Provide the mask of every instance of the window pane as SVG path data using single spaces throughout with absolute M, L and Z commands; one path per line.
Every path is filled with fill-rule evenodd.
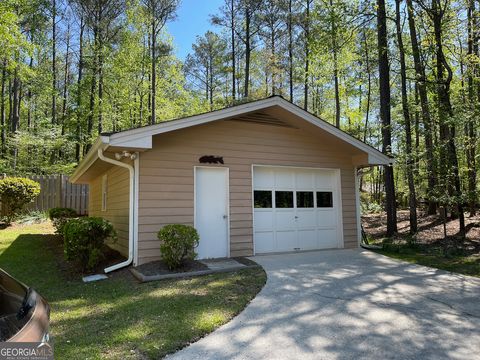
M 317 192 L 317 206 L 318 208 L 327 207 L 333 207 L 333 197 L 332 192 Z
M 254 193 L 254 207 L 257 208 L 272 208 L 272 192 L 270 191 L 263 191 L 255 190 Z
M 276 190 L 275 195 L 276 208 L 293 208 L 293 192 L 291 191 L 277 191 Z
M 314 206 L 314 197 L 313 192 L 299 191 L 298 190 L 296 194 L 297 204 L 297 208 L 313 208 Z

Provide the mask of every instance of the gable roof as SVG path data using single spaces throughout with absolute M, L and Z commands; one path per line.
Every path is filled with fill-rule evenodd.
M 147 150 L 152 148 L 152 137 L 156 135 L 224 119 L 243 115 L 249 113 L 262 110 L 276 106 L 295 115 L 309 123 L 314 125 L 330 134 L 360 150 L 368 155 L 368 165 L 391 165 L 394 161 L 392 158 L 382 153 L 373 147 L 359 140 L 329 123 L 321 119 L 279 96 L 273 96 L 267 98 L 229 107 L 219 110 L 173 120 L 164 121 L 156 124 L 113 133 L 104 133 L 99 136 L 88 153 L 77 167 L 74 173 L 70 178 L 70 181 L 74 182 L 79 179 L 98 158 L 98 149 L 105 150 L 109 147 L 142 150 Z

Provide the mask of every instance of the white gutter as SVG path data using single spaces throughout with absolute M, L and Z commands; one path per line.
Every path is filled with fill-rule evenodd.
M 129 193 L 129 237 L 128 256 L 127 260 L 117 264 L 111 266 L 104 269 L 105 274 L 113 271 L 127 266 L 131 264 L 133 260 L 134 248 L 134 214 L 135 186 L 135 170 L 133 166 L 104 156 L 102 149 L 98 149 L 98 155 L 99 159 L 105 162 L 128 169 L 129 171 L 130 186 Z

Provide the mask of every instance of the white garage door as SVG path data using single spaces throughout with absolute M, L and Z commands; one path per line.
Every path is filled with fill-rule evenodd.
M 343 247 L 341 211 L 340 179 L 340 170 L 279 167 L 254 166 L 253 171 L 254 223 L 254 235 L 255 253 L 261 253 L 295 251 Z

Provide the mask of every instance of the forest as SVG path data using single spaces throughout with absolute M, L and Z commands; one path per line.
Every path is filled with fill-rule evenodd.
M 479 124 L 480 99 L 479 58 L 480 0 L 227 0 L 210 16 L 211 30 L 198 37 L 184 61 L 174 55 L 175 44 L 168 32 L 168 23 L 177 17 L 178 0 L 1 0 L 0 5 L 0 127 L 0 172 L 12 175 L 70 173 L 86 153 L 98 134 L 143 126 L 274 95 L 279 95 L 385 153 L 395 157 L 395 166 L 363 171 L 362 187 L 367 207 L 383 206 L 388 216 L 388 235 L 396 232 L 396 208 L 401 206 L 409 209 L 410 231 L 415 234 L 417 227 L 417 209 L 422 206 L 430 215 L 446 208 L 450 217 L 458 219 L 460 236 L 465 233 L 464 214 L 474 215 L 478 206 L 477 180 L 478 158 L 477 128 Z

